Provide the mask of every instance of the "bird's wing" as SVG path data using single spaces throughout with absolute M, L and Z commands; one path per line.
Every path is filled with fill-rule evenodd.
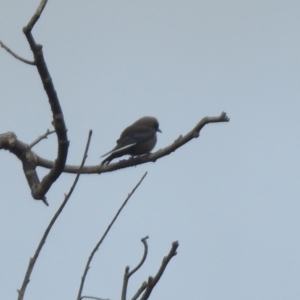
M 120 139 L 117 140 L 117 146 L 107 153 L 101 156 L 102 157 L 106 156 L 113 153 L 117 153 L 122 151 L 128 148 L 130 148 L 137 144 L 141 143 L 149 139 L 155 135 L 157 130 L 153 129 L 149 129 L 149 127 L 145 128 L 142 127 L 140 130 L 129 130 L 130 128 L 129 126 L 121 135 Z
M 126 134 L 124 134 L 122 133 L 121 137 L 117 141 L 118 146 L 123 148 L 129 145 L 132 145 L 141 143 L 151 138 L 156 134 L 156 130 L 154 129 L 145 128 L 147 129 L 145 130 L 144 131 L 142 127 L 141 130 L 137 130 L 130 132 L 126 132 Z
M 99 157 L 104 157 L 108 155 L 113 153 L 117 153 L 131 147 L 135 145 L 137 143 L 132 143 L 134 144 L 130 144 L 122 147 L 120 148 L 119 149 L 119 145 L 118 145 L 110 151 L 105 154 Z

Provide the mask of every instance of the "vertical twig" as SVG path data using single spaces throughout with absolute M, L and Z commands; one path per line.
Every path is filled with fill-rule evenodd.
M 73 192 L 76 185 L 79 179 L 80 174 L 80 169 L 76 176 L 73 184 L 70 189 L 69 193 L 65 196 L 65 198 L 63 202 L 53 217 L 45 231 L 43 236 L 35 252 L 34 256 L 30 259 L 28 267 L 21 287 L 18 291 L 18 300 L 23 300 L 26 288 L 30 280 L 30 276 L 34 267 L 35 264 L 44 244 L 45 244 L 47 238 L 55 222 L 64 208 Z M 80 168 L 81 169 L 83 166 L 87 157 L 87 154 L 89 147 L 92 134 L 92 131 L 90 130 L 84 154 Z
M 140 262 L 133 270 L 129 272 L 129 268 L 128 265 L 125 269 L 124 277 L 123 280 L 123 284 L 121 300 L 126 300 L 126 296 L 128 284 L 129 278 L 142 266 L 145 261 L 147 257 L 148 251 L 147 239 L 150 238 L 147 236 L 141 239 L 141 240 L 144 246 L 144 251 L 143 256 Z
M 78 293 L 77 300 L 80 300 L 81 298 L 83 288 L 87 274 L 88 271 L 90 267 L 90 264 L 96 252 L 99 248 L 106 236 L 121 212 L 133 194 L 142 182 L 147 174 L 147 171 L 129 194 L 121 206 L 109 225 L 101 238 L 92 251 L 89 257 L 82 276 L 80 285 Z

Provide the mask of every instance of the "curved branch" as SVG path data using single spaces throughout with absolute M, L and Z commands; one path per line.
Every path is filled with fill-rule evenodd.
M 193 139 L 199 137 L 200 130 L 207 124 L 211 123 L 222 122 L 229 122 L 230 119 L 227 116 L 225 112 L 222 112 L 220 116 L 216 117 L 205 117 L 199 122 L 197 124 L 193 129 L 184 136 L 180 135 L 172 144 L 151 154 L 137 157 L 133 159 L 123 160 L 113 164 L 105 165 L 104 166 L 103 170 L 99 171 L 102 172 L 100 173 L 113 171 L 149 162 L 154 162 L 158 159 L 170 154 L 175 151 L 179 148 Z
M 34 256 L 30 259 L 29 263 L 23 282 L 20 290 L 18 290 L 18 300 L 23 300 L 26 288 L 30 280 L 30 276 L 37 260 L 39 255 L 54 224 L 57 219 L 65 206 L 67 203 L 79 179 L 80 173 L 78 173 L 75 179 L 73 184 L 70 189 L 69 193 L 66 195 L 64 200 L 59 208 L 53 217 L 45 231 L 43 236 L 35 252 Z M 90 131 L 89 134 L 85 150 L 81 164 L 81 168 L 82 168 L 84 164 L 87 157 L 87 154 L 89 147 L 92 134 L 92 131 Z
M 50 172 L 40 181 L 35 171 L 36 163 L 36 156 L 27 149 L 24 149 L 23 154 L 30 156 L 27 158 L 20 158 L 22 161 L 24 171 L 34 199 L 38 200 L 42 200 L 46 203 L 46 194 L 52 185 L 58 178 L 63 171 L 66 161 L 68 152 L 69 142 L 67 136 L 67 131 L 61 107 L 49 72 L 45 62 L 41 45 L 36 44 L 31 32 L 31 31 L 44 9 L 47 3 L 47 0 L 42 0 L 33 16 L 23 30 L 34 56 L 34 63 L 38 71 L 49 101 L 53 117 L 53 124 L 57 136 L 58 144 L 58 151 L 56 160 L 53 163 Z
M 130 167 L 150 162 L 154 162 L 158 159 L 170 154 L 193 139 L 199 137 L 199 133 L 202 128 L 209 123 L 222 122 L 229 122 L 229 119 L 223 111 L 220 116 L 214 117 L 205 117 L 189 132 L 185 136 L 181 136 L 170 145 L 151 154 L 128 159 L 126 160 L 122 160 L 116 163 L 112 163 L 108 165 L 85 166 L 81 171 L 82 174 L 93 174 L 97 173 L 99 174 L 107 172 L 115 171 L 119 169 Z M 22 162 L 30 159 L 34 168 L 38 166 L 50 169 L 54 167 L 54 162 L 43 158 L 39 156 L 29 149 L 28 150 L 28 145 L 18 140 L 14 133 L 8 132 L 8 133 L 0 135 L 0 149 L 8 150 L 16 155 Z M 77 174 L 79 171 L 79 166 L 65 165 L 63 172 Z
M 15 53 L 0 40 L 0 46 L 3 48 L 14 57 L 19 60 L 27 64 L 31 65 L 35 65 L 35 62 L 31 61 L 28 60 L 23 58 Z
M 80 172 L 87 174 L 97 173 L 99 174 L 114 171 L 121 169 L 151 162 L 155 162 L 156 160 L 168 155 L 175 151 L 182 146 L 195 138 L 198 138 L 201 130 L 204 126 L 210 123 L 229 122 L 229 119 L 225 112 L 221 112 L 220 116 L 214 117 L 204 117 L 201 121 L 197 123 L 195 127 L 184 136 L 180 136 L 170 145 L 153 153 L 146 155 L 139 156 L 134 158 L 130 158 L 126 160 L 121 160 L 116 163 L 112 163 L 108 165 L 87 166 Z M 41 158 L 37 155 L 38 163 L 37 161 L 38 166 L 47 168 L 51 168 L 53 164 L 51 161 Z M 69 173 L 78 173 L 78 166 L 65 165 L 64 172 Z
M 0 149 L 8 150 L 19 158 L 23 165 L 23 169 L 33 197 L 35 199 L 44 199 L 43 196 L 48 190 L 56 179 L 58 165 L 62 168 L 61 159 L 66 159 L 61 157 L 61 152 L 64 152 L 63 156 L 67 154 L 63 151 L 68 150 L 60 147 L 65 144 L 63 140 L 59 145 L 59 152 L 58 157 L 61 158 L 60 163 L 58 158 L 55 162 L 42 158 L 30 149 L 30 146 L 17 139 L 17 137 L 13 132 L 8 132 L 0 135 Z M 88 166 L 84 167 L 80 170 L 81 174 L 99 174 L 109 172 L 150 162 L 154 162 L 158 159 L 170 154 L 193 139 L 199 137 L 199 132 L 206 124 L 218 122 L 229 122 L 227 115 L 223 112 L 219 117 L 205 117 L 189 132 L 185 136 L 181 136 L 170 145 L 151 154 L 131 158 L 107 165 L 102 165 Z M 37 166 L 52 169 L 50 173 L 40 182 L 36 169 Z M 77 174 L 80 167 L 69 165 L 65 165 L 62 172 Z
M 122 292 L 121 300 L 126 300 L 126 296 L 128 284 L 129 279 L 131 275 L 132 275 L 142 266 L 146 259 L 148 251 L 147 239 L 150 238 L 147 236 L 141 239 L 141 240 L 144 245 L 144 253 L 142 258 L 139 264 L 130 272 L 129 271 L 129 266 L 126 267 L 125 270 L 123 281 L 123 285 Z
M 148 251 L 147 239 L 150 237 L 147 236 L 141 239 L 141 240 L 144 246 L 144 253 L 142 258 L 140 262 L 132 271 L 128 273 L 128 280 L 131 275 L 132 275 L 142 266 L 145 261 L 147 257 Z
M 91 262 L 96 252 L 99 248 L 102 243 L 116 220 L 123 209 L 133 194 L 142 182 L 148 173 L 146 172 L 137 184 L 129 194 L 119 209 L 109 225 L 101 238 L 92 251 L 89 257 L 81 279 L 81 281 L 78 293 L 77 300 L 80 300 L 82 297 L 82 292 L 88 270 L 89 270 Z

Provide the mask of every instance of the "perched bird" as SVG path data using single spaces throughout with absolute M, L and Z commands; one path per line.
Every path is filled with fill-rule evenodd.
M 146 154 L 150 152 L 154 147 L 157 141 L 156 131 L 161 132 L 157 119 L 153 117 L 146 116 L 139 119 L 131 125 L 124 130 L 121 134 L 120 138 L 116 141 L 117 145 L 110 151 L 102 156 L 110 155 L 100 164 L 109 164 L 111 160 L 124 155 L 130 155 L 134 156 Z

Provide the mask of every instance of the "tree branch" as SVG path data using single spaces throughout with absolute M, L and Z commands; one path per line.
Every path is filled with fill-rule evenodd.
M 181 136 L 170 145 L 166 147 L 148 155 L 139 156 L 134 158 L 131 158 L 107 165 L 86 166 L 81 171 L 82 174 L 93 174 L 97 173 L 99 174 L 118 170 L 119 169 L 130 167 L 150 162 L 154 162 L 158 159 L 170 154 L 193 139 L 199 137 L 199 133 L 202 128 L 209 123 L 224 122 L 229 122 L 227 115 L 223 112 L 220 116 L 214 117 L 205 117 L 190 131 L 185 136 Z M 9 132 L 4 134 L 0 135 L 0 149 L 8 150 L 17 156 L 22 161 L 23 165 L 30 162 L 30 166 L 29 170 L 34 174 L 36 166 L 52 169 L 54 166 L 54 162 L 43 158 L 39 156 L 29 149 L 29 146 L 18 140 L 14 133 Z M 79 166 L 65 165 L 63 172 L 77 174 L 79 171 Z M 29 176 L 25 173 L 26 178 Z
M 129 271 L 129 266 L 126 267 L 125 270 L 123 281 L 123 285 L 122 292 L 121 300 L 126 300 L 126 296 L 128 284 L 129 279 L 131 275 L 132 275 L 142 266 L 146 259 L 148 251 L 148 247 L 147 242 L 148 236 L 145 237 L 141 239 L 141 240 L 144 245 L 144 253 L 142 258 L 139 264 L 130 272 Z
M 81 171 L 86 174 L 97 173 L 99 174 L 114 171 L 125 168 L 147 163 L 150 162 L 154 162 L 158 159 L 170 154 L 175 151 L 182 146 L 195 138 L 198 138 L 201 130 L 204 126 L 210 123 L 225 122 L 229 122 L 230 119 L 227 116 L 225 112 L 222 112 L 220 116 L 214 117 L 204 117 L 201 121 L 197 123 L 195 127 L 184 136 L 180 135 L 172 144 L 166 147 L 148 155 L 144 155 L 133 158 L 130 158 L 126 160 L 121 160 L 117 162 L 106 165 L 87 166 Z M 51 168 L 52 162 L 48 160 L 43 159 L 37 156 L 38 162 L 38 166 L 47 168 Z M 63 172 L 70 173 L 78 173 L 78 167 L 74 166 L 66 165 Z
M 41 15 L 48 1 L 46 0 L 41 0 L 41 1 L 36 11 L 29 22 L 26 27 L 23 28 L 23 32 L 26 34 L 25 32 L 31 32 L 31 31 L 35 24 L 37 22 Z
M 45 231 L 43 236 L 35 252 L 34 256 L 30 259 L 29 263 L 23 282 L 20 290 L 18 290 L 18 300 L 23 300 L 26 288 L 30 280 L 30 276 L 33 270 L 35 264 L 41 251 L 52 228 L 55 222 L 64 208 L 73 192 L 81 174 L 79 172 L 75 178 L 74 182 L 70 189 L 69 193 L 66 195 L 64 200 L 59 208 L 53 217 Z M 92 131 L 90 130 L 85 150 L 81 164 L 80 168 L 82 168 L 86 160 L 89 147 L 92 134 Z
M 119 209 L 109 225 L 101 238 L 92 251 L 89 257 L 81 279 L 81 281 L 78 293 L 77 300 L 80 300 L 81 298 L 83 288 L 87 274 L 88 270 L 90 269 L 90 265 L 93 258 L 96 252 L 99 248 L 102 243 L 116 220 L 123 209 L 133 194 L 142 182 L 148 173 L 146 172 L 137 184 L 129 194 Z
M 3 48 L 14 57 L 19 60 L 27 64 L 31 65 L 35 65 L 35 62 L 31 61 L 28 60 L 23 58 L 15 53 L 0 40 L 0 46 Z
M 147 257 L 148 251 L 147 239 L 150 237 L 147 236 L 141 239 L 141 240 L 144 246 L 144 253 L 142 258 L 140 262 L 132 271 L 128 273 L 127 278 L 128 276 L 128 280 L 130 276 L 131 276 L 142 266 L 145 261 Z
M 38 71 L 49 101 L 53 117 L 53 126 L 54 126 L 58 141 L 58 150 L 57 157 L 51 168 L 50 172 L 40 182 L 35 170 L 36 164 L 33 156 L 27 149 L 24 153 L 29 154 L 30 158 L 22 160 L 24 172 L 30 172 L 26 176 L 29 186 L 30 186 L 33 198 L 37 200 L 42 200 L 46 203 L 46 194 L 54 182 L 58 179 L 64 168 L 66 162 L 68 151 L 69 142 L 67 136 L 67 131 L 61 107 L 49 72 L 43 55 L 42 46 L 36 43 L 32 35 L 31 31 L 44 9 L 47 3 L 47 0 L 42 0 L 33 16 L 23 30 L 34 56 L 34 63 Z
M 47 139 L 48 135 L 55 133 L 54 129 L 53 131 L 50 131 L 48 128 L 45 134 L 44 132 L 44 134 L 40 136 L 29 145 L 30 150 L 31 149 L 43 139 Z

